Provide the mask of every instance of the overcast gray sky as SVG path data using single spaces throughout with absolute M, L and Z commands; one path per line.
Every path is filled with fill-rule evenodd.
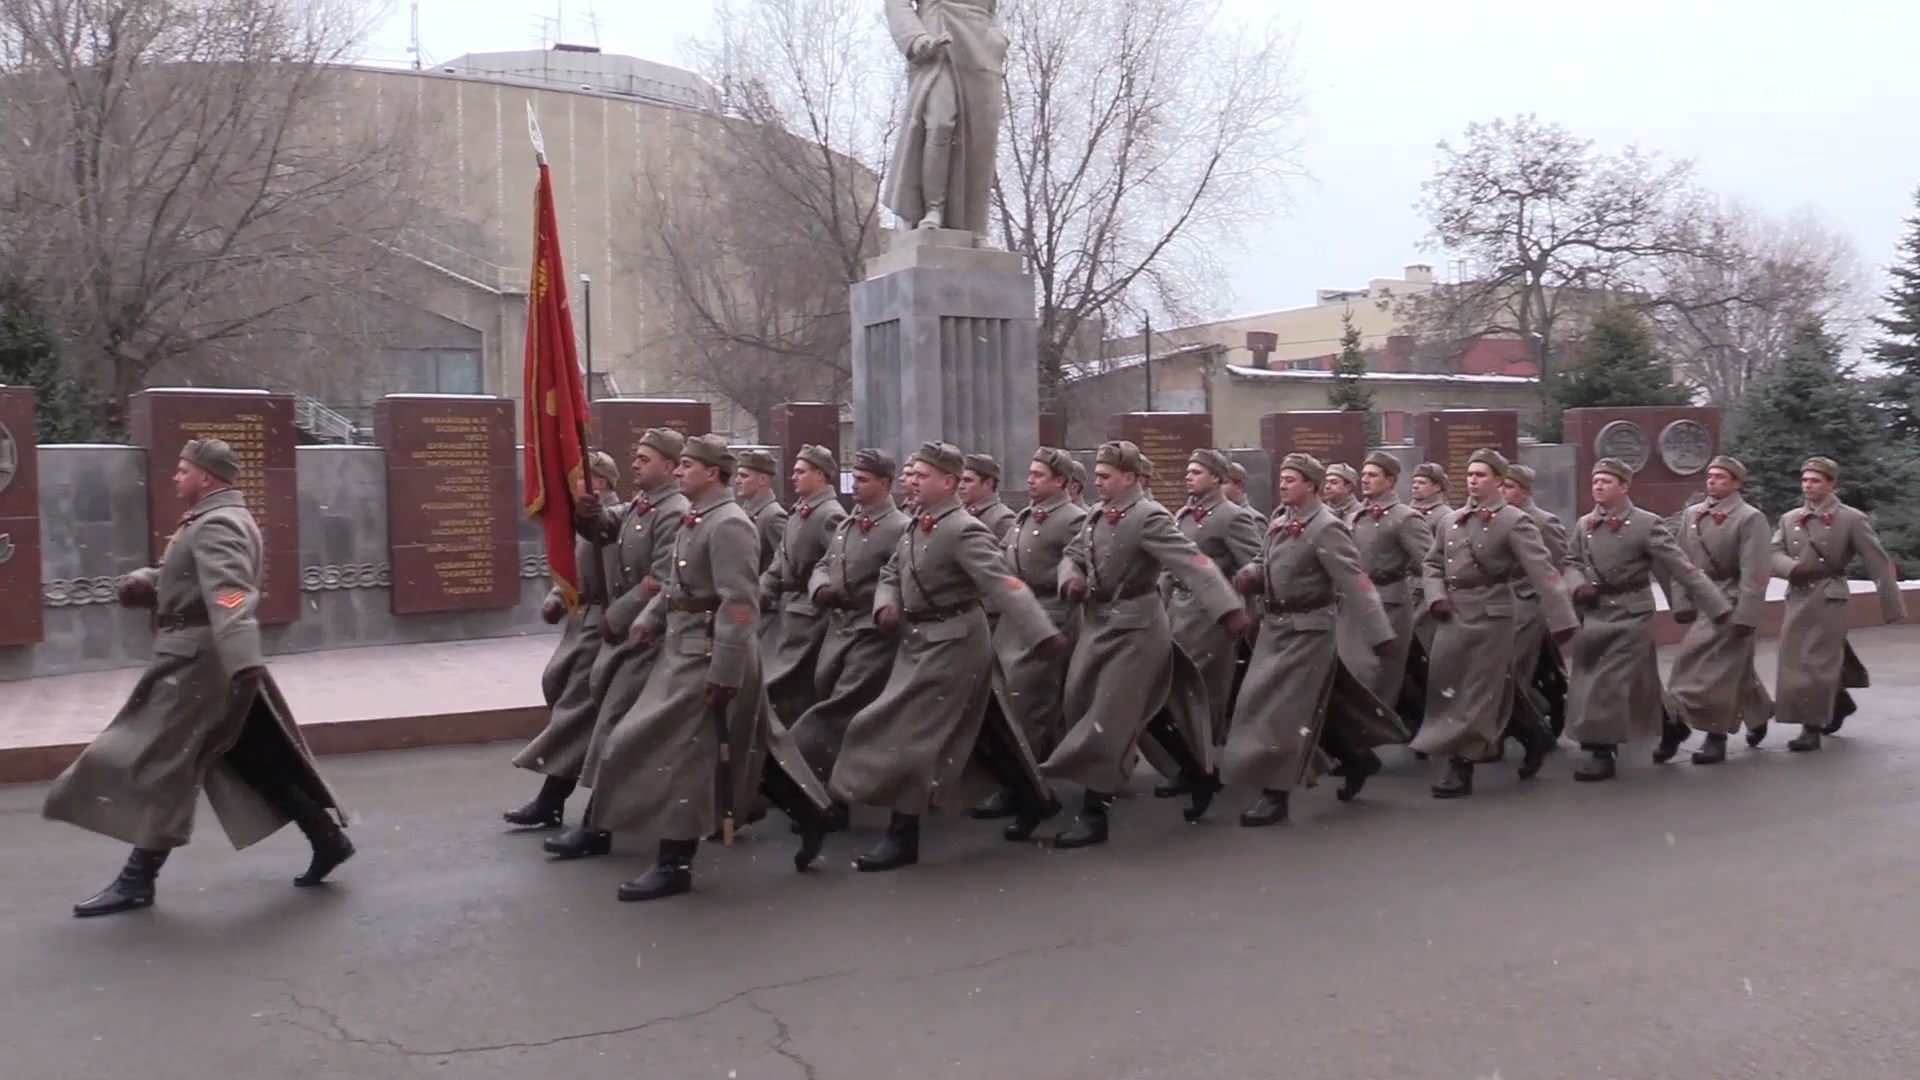
M 1291 211 L 1249 234 L 1222 312 L 1248 312 L 1308 304 L 1316 287 L 1353 287 L 1422 259 L 1444 268 L 1444 255 L 1421 245 L 1424 224 L 1412 206 L 1433 166 L 1435 142 L 1459 135 L 1468 122 L 1531 111 L 1613 149 L 1632 141 L 1671 157 L 1694 158 L 1704 184 L 1777 212 L 1806 207 L 1853 239 L 1870 269 L 1890 262 L 1920 179 L 1920 2 L 1904 0 L 1713 2 L 1709 0 L 1613 0 L 1601 6 L 1533 0 L 1369 0 L 1365 3 L 1280 4 L 1224 0 L 1230 16 L 1262 20 L 1276 12 L 1296 33 L 1295 62 L 1304 93 L 1305 166 L 1314 179 L 1296 186 Z M 568 41 L 594 41 L 607 50 L 680 63 L 682 42 L 709 29 L 712 0 L 564 0 L 420 0 L 422 43 L 429 60 L 446 60 L 465 52 L 537 47 L 544 19 L 563 16 Z M 392 0 L 400 6 L 370 49 L 370 59 L 404 61 L 408 35 L 407 0 Z

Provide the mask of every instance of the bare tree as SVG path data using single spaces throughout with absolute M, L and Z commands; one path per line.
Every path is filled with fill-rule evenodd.
M 1296 123 L 1298 104 L 1287 38 L 1273 29 L 1245 32 L 1222 17 L 1217 0 L 1002 0 L 1009 47 L 1006 69 L 1007 111 L 993 201 L 1004 247 L 1030 255 L 1039 294 L 1042 405 L 1055 402 L 1064 363 L 1087 326 L 1099 327 L 1153 309 L 1179 320 L 1219 302 L 1223 251 L 1243 245 L 1246 228 L 1285 204 L 1288 180 L 1298 175 Z
M 1494 335 L 1531 341 L 1544 365 L 1585 320 L 1611 304 L 1634 299 L 1651 275 L 1653 261 L 1702 249 L 1689 212 L 1698 200 L 1688 161 L 1666 163 L 1632 148 L 1614 156 L 1597 153 L 1592 142 L 1530 115 L 1469 126 L 1462 146 L 1440 142 L 1440 161 L 1420 206 L 1431 223 L 1431 240 L 1463 260 L 1467 280 L 1407 298 L 1400 306 L 1404 324 L 1418 339 L 1461 340 Z
M 1865 287 L 1863 269 L 1852 243 L 1807 212 L 1774 219 L 1732 200 L 1699 214 L 1695 228 L 1701 242 L 1695 251 L 1677 253 L 1657 261 L 1657 273 L 1645 306 L 1654 323 L 1662 353 L 1674 359 L 1681 377 L 1704 394 L 1708 402 L 1728 410 L 1739 410 L 1754 379 L 1775 367 L 1794 341 L 1796 329 L 1809 320 L 1819 320 L 1844 339 L 1859 322 Z
M 653 339 L 677 359 L 675 374 L 741 405 L 765 431 L 773 406 L 795 399 L 845 400 L 851 361 L 849 287 L 862 278 L 864 260 L 879 251 L 879 169 L 892 129 L 889 102 L 893 79 L 879 66 L 882 42 L 874 0 L 747 0 L 719 7 L 717 38 L 696 45 L 697 64 L 720 89 L 724 115 L 690 114 L 678 120 L 674 145 L 690 152 L 647 163 L 637 180 L 652 221 L 645 253 L 657 268 L 651 279 L 662 316 Z
M 316 359 L 354 350 L 330 348 L 356 298 L 390 285 L 395 260 L 386 244 L 404 224 L 418 224 L 425 182 L 420 132 L 390 103 L 374 118 L 353 95 L 353 72 L 341 67 L 378 12 L 357 0 L 0 0 L 0 140 L 0 251 L 17 259 L 75 342 L 69 356 L 116 410 L 151 377 L 251 378 L 284 387 L 317 370 Z

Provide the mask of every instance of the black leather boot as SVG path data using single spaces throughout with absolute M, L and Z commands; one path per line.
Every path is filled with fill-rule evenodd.
M 102 916 L 153 906 L 155 898 L 155 882 L 159 871 L 170 853 L 169 849 L 151 849 L 135 848 L 117 876 L 106 888 L 73 907 L 73 916 L 82 918 Z
M 699 840 L 662 840 L 659 845 L 656 864 L 640 877 L 624 883 L 617 890 L 618 900 L 625 902 L 638 902 L 658 899 L 690 892 L 692 885 L 692 862 L 699 844 Z
M 1432 796 L 1438 799 L 1453 799 L 1471 796 L 1473 788 L 1473 775 L 1474 763 L 1466 758 L 1454 757 L 1449 760 L 1448 769 L 1442 779 L 1430 788 Z
M 1190 793 L 1189 785 L 1184 778 L 1178 778 L 1172 781 L 1158 785 L 1153 790 L 1153 796 L 1160 799 L 1181 797 Z
M 1838 691 L 1833 713 L 1828 724 L 1823 730 L 1823 734 L 1835 734 L 1839 732 L 1847 718 L 1857 712 L 1857 705 L 1847 689 L 1843 688 Z
M 1657 764 L 1663 764 L 1672 760 L 1678 753 L 1681 747 L 1690 736 L 1692 732 L 1688 726 L 1676 720 L 1663 710 L 1662 736 L 1652 756 L 1652 760 Z
M 1762 724 L 1747 730 L 1745 737 L 1748 747 L 1758 747 L 1766 739 L 1770 725 Z
M 1189 782 L 1189 805 L 1182 811 L 1184 820 L 1190 823 L 1196 823 L 1203 819 L 1217 794 L 1225 788 L 1219 776 L 1218 770 L 1202 775 L 1195 775 Z
M 831 820 L 825 813 L 815 810 L 810 804 L 797 811 L 793 822 L 799 827 L 800 845 L 794 856 L 795 871 L 805 872 L 811 868 L 821 855 L 826 837 L 832 829 Z
M 1371 748 L 1364 748 L 1358 753 L 1350 755 L 1341 774 L 1342 784 L 1335 796 L 1342 802 L 1352 801 L 1360 792 L 1369 778 L 1379 773 L 1383 767 L 1381 760 Z M 1282 803 L 1282 817 L 1284 818 L 1284 797 Z
M 296 887 L 310 887 L 322 884 L 330 873 L 354 855 L 355 848 L 340 825 L 323 809 L 301 795 L 300 800 L 306 803 L 296 818 L 297 824 L 311 845 L 312 855 L 308 869 L 292 881 Z
M 1691 762 L 1696 765 L 1707 765 L 1723 763 L 1726 759 L 1726 750 L 1727 736 L 1723 734 L 1710 734 L 1706 736 L 1701 748 L 1692 754 Z
M 1614 779 L 1617 774 L 1614 746 L 1597 744 L 1589 747 L 1590 757 L 1574 774 L 1574 779 L 1579 782 L 1598 782 Z
M 1515 774 L 1522 780 L 1532 779 L 1539 773 L 1547 757 L 1557 745 L 1557 740 L 1548 727 L 1540 726 L 1520 732 L 1524 753 Z
M 550 829 L 562 827 L 565 801 L 578 786 L 575 779 L 548 776 L 544 779 L 541 789 L 534 799 L 522 806 L 504 813 L 503 818 L 507 824 L 529 829 Z
M 1029 796 L 1030 804 L 1015 811 L 1015 820 L 1003 829 L 1003 838 L 1011 842 L 1025 842 L 1031 839 L 1038 826 L 1061 813 L 1062 806 L 1049 792 L 1046 798 L 1037 802 L 1031 802 L 1033 796 Z
M 593 815 L 594 801 L 590 798 L 584 811 L 579 825 L 545 841 L 542 848 L 557 861 L 563 861 L 591 857 L 610 855 L 612 834 L 609 830 L 595 829 L 590 826 Z
M 1082 808 L 1072 824 L 1055 838 L 1054 847 L 1062 849 L 1075 849 L 1107 842 L 1109 834 L 1108 809 L 1113 797 L 1109 794 L 1088 790 L 1084 794 Z
M 1788 743 L 1788 750 L 1796 752 L 1807 752 L 1820 750 L 1822 745 L 1822 729 L 1816 728 L 1810 725 L 1805 725 L 1802 729 L 1802 733 Z
M 1239 824 L 1244 827 L 1262 827 L 1284 822 L 1288 819 L 1289 792 L 1270 789 L 1263 789 L 1260 799 L 1253 806 L 1239 814 Z
M 973 809 L 970 814 L 973 819 L 980 820 L 1000 819 L 1014 816 L 1016 811 L 1014 795 L 1011 791 L 1003 788 Z
M 920 816 L 895 812 L 891 817 L 886 834 L 879 845 L 855 859 L 855 869 L 861 872 L 884 872 L 916 864 L 919 856 Z

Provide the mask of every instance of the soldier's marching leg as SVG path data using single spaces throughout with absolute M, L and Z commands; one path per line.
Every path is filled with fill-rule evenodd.
M 1708 733 L 1701 748 L 1693 753 L 1691 757 L 1692 763 L 1698 765 L 1718 764 L 1725 761 L 1727 736 L 1719 733 Z
M 1189 796 L 1189 806 L 1183 810 L 1183 817 L 1189 822 L 1197 822 L 1203 818 L 1216 796 L 1224 787 L 1217 772 L 1205 770 L 1198 752 L 1188 745 L 1174 722 L 1170 711 L 1163 709 L 1147 726 L 1147 734 L 1155 739 L 1173 760 L 1179 771 L 1178 781 L 1184 793 Z
M 136 847 L 115 879 L 104 889 L 73 907 L 73 915 L 82 918 L 103 916 L 152 906 L 155 899 L 155 882 L 159 871 L 170 853 L 170 849 L 148 849 Z
M 976 749 L 982 761 L 1001 786 L 997 798 L 1004 798 L 1006 813 L 993 815 L 1015 818 L 1003 831 L 1003 837 L 1010 842 L 1024 842 L 1030 839 L 1039 825 L 1059 814 L 1062 807 L 1049 789 L 1036 783 L 1021 759 L 1022 751 L 1005 733 L 1009 729 L 999 725 L 1006 722 L 1003 713 L 998 722 L 991 714 L 983 725 Z M 972 816 L 976 818 L 986 817 L 977 807 Z
M 920 816 L 895 812 L 891 816 L 886 834 L 879 845 L 855 859 L 855 868 L 861 872 L 883 872 L 915 864 L 918 860 L 920 832 Z
M 617 890 L 618 900 L 625 902 L 637 902 L 658 899 L 689 892 L 692 886 L 692 862 L 700 844 L 697 839 L 660 841 L 655 865 L 640 877 L 624 883 Z
M 1342 784 L 1336 796 L 1341 801 L 1350 801 L 1358 795 L 1368 779 L 1382 770 L 1383 766 L 1377 754 L 1358 733 L 1349 728 L 1342 717 L 1329 716 L 1322 726 L 1321 745 L 1330 756 L 1340 763 Z M 1281 819 L 1285 817 L 1285 792 L 1281 792 Z M 1266 793 L 1253 810 L 1258 810 L 1266 801 Z M 1243 825 L 1247 815 L 1242 814 Z
M 529 829 L 558 829 L 563 823 L 564 803 L 577 788 L 577 779 L 547 776 L 535 798 L 522 806 L 504 813 L 503 818 L 508 824 Z
M 1660 741 L 1653 754 L 1653 762 L 1660 764 L 1664 764 L 1676 756 L 1680 748 L 1693 732 L 1688 726 L 1674 718 L 1663 704 L 1662 711 L 1662 733 Z
M 1825 727 L 1823 733 L 1829 735 L 1839 733 L 1846 719 L 1857 711 L 1857 706 L 1848 689 L 1842 687 L 1837 692 L 1835 705 L 1830 723 Z
M 1801 734 L 1788 743 L 1788 750 L 1795 752 L 1817 751 L 1822 747 L 1822 729 L 1809 725 L 1804 725 Z
M 1523 746 L 1524 756 L 1516 771 L 1519 779 L 1532 779 L 1543 766 L 1546 758 L 1558 743 L 1548 723 L 1541 715 L 1532 696 L 1523 690 L 1517 690 L 1515 695 L 1506 735 L 1514 738 Z
M 1575 772 L 1574 779 L 1580 782 L 1598 782 L 1614 779 L 1616 775 L 1616 749 L 1614 745 L 1597 743 L 1583 745 L 1590 755 L 1588 760 Z
M 1063 849 L 1074 849 L 1105 843 L 1109 837 L 1108 809 L 1113 801 L 1113 795 L 1088 789 L 1083 796 L 1081 809 L 1068 829 L 1056 836 L 1053 847 Z
M 611 853 L 612 831 L 592 827 L 595 804 L 594 797 L 590 796 L 580 821 L 579 825 L 545 841 L 542 846 L 544 851 L 559 861 L 607 855 Z
M 826 836 L 833 830 L 832 820 L 809 800 L 790 776 L 769 756 L 763 767 L 761 791 L 768 801 L 789 817 L 800 840 L 800 846 L 793 859 L 797 871 L 804 872 L 811 868 L 821 854 Z
M 258 735 L 263 730 L 249 725 L 222 760 L 275 811 L 293 822 L 309 842 L 312 852 L 309 868 L 294 879 L 295 886 L 308 887 L 322 884 L 326 876 L 357 852 L 345 832 L 323 806 L 292 780 L 276 749 Z
M 1467 797 L 1472 795 L 1474 763 L 1468 759 L 1457 756 L 1450 758 L 1447 771 L 1441 780 L 1432 786 L 1430 790 L 1433 797 L 1440 799 L 1450 799 Z

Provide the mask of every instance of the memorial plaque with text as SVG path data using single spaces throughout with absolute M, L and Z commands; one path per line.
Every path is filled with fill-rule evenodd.
M 1463 505 L 1467 497 L 1465 471 L 1471 454 L 1482 447 L 1497 450 L 1511 462 L 1518 460 L 1518 412 L 1511 410 L 1446 410 L 1422 414 L 1418 433 L 1429 459 L 1443 465 L 1449 479 L 1448 496 L 1453 505 Z
M 834 455 L 836 462 L 843 464 L 840 443 L 839 407 L 833 403 L 782 403 L 774 407 L 770 432 L 765 433 L 764 441 L 776 448 L 776 455 L 783 468 L 778 487 L 782 503 L 791 504 L 794 499 L 791 480 L 792 463 L 797 460 L 799 449 L 808 444 L 825 446 Z M 829 477 L 831 484 L 838 489 L 841 480 L 837 477 Z
M 712 430 L 711 407 L 707 402 L 684 399 L 611 398 L 594 401 L 591 406 L 592 428 L 590 436 L 591 446 L 612 456 L 622 474 L 618 491 L 623 499 L 632 498 L 633 492 L 630 464 L 634 450 L 645 431 L 651 428 L 668 428 L 688 436 L 706 434 Z
M 1134 442 L 1153 464 L 1155 472 L 1150 485 L 1152 497 L 1171 511 L 1186 503 L 1184 476 L 1186 464 L 1194 450 L 1213 446 L 1212 417 L 1205 413 L 1137 412 L 1111 416 L 1108 428 L 1109 438 Z
M 1578 505 L 1580 514 L 1592 509 L 1589 475 L 1599 456 L 1619 457 L 1636 470 L 1630 496 L 1636 505 L 1667 517 L 1685 507 L 1687 498 L 1703 487 L 1706 462 L 1721 449 L 1721 414 L 1717 408 L 1688 406 L 1584 407 L 1565 411 L 1562 438 L 1578 452 Z
M 42 571 L 38 493 L 35 393 L 28 388 L 0 388 L 0 646 L 37 643 L 44 638 Z
M 1275 466 L 1289 452 L 1309 453 L 1326 465 L 1345 463 L 1359 470 L 1367 453 L 1367 414 L 1361 411 L 1296 410 L 1262 415 L 1260 422 L 1262 446 L 1271 456 Z
M 295 622 L 301 614 L 301 572 L 295 470 L 294 396 L 242 390 L 154 389 L 138 392 L 129 399 L 129 431 L 132 442 L 146 450 L 148 504 L 153 558 L 158 559 L 187 506 L 176 496 L 172 479 L 183 444 L 197 438 L 217 438 L 229 443 L 240 460 L 241 470 L 237 485 L 263 534 L 265 569 L 258 619 L 264 626 Z
M 513 608 L 520 600 L 517 524 L 522 510 L 516 462 L 514 403 L 504 398 L 393 394 L 375 404 L 375 441 L 386 450 L 393 614 Z

